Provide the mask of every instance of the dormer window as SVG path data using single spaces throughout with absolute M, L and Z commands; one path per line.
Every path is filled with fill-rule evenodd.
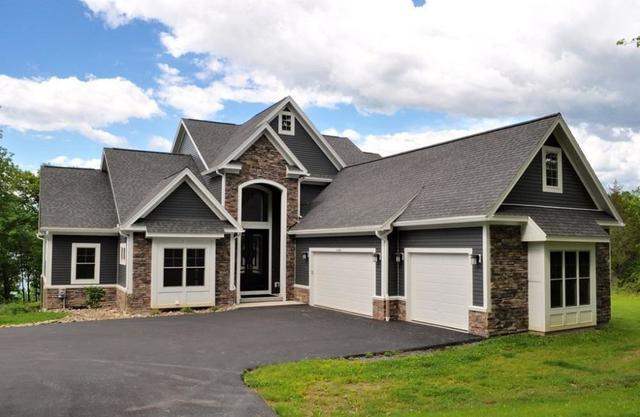
M 542 176 L 543 192 L 562 193 L 562 149 L 555 147 L 544 146 L 542 149 Z
M 295 135 L 295 118 L 293 114 L 288 110 L 284 110 L 279 114 L 278 123 L 278 134 Z

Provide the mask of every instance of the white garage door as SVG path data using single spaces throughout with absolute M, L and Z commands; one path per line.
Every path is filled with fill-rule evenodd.
M 310 255 L 311 279 L 310 283 L 311 297 L 310 304 L 371 316 L 375 281 L 375 264 L 373 255 L 374 249 L 339 249 L 341 250 L 310 249 Z
M 410 320 L 424 322 L 468 331 L 468 309 L 471 304 L 472 270 L 469 256 L 470 252 L 461 252 L 464 250 L 451 249 L 446 253 L 444 249 L 438 252 L 418 251 L 407 253 L 407 278 L 408 314 Z

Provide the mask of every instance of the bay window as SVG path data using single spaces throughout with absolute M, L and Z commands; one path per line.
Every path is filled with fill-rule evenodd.
M 550 280 L 550 308 L 556 308 L 573 307 L 587 305 L 591 304 L 591 255 L 589 251 L 572 250 L 570 251 L 558 251 L 549 252 Z
M 184 287 L 205 286 L 205 248 L 164 248 L 163 279 L 163 287 Z

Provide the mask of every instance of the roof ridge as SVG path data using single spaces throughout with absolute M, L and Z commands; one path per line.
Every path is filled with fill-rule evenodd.
M 113 147 L 105 147 L 104 150 L 111 150 L 124 151 L 131 152 L 150 153 L 166 155 L 172 155 L 185 157 L 191 157 L 191 155 L 174 153 L 172 152 L 167 152 L 157 151 L 138 149 L 125 148 Z
M 209 123 L 218 124 L 222 124 L 236 126 L 240 126 L 239 124 L 235 123 L 228 122 L 224 122 L 208 120 L 191 118 L 182 118 L 182 120 L 189 120 L 199 122 Z
M 519 126 L 537 122 L 549 118 L 561 116 L 560 112 L 555 113 L 520 122 L 515 123 L 508 125 L 479 132 L 457 138 L 418 148 L 413 149 L 398 153 L 382 157 L 378 159 L 359 163 L 347 166 L 345 169 L 366 164 L 373 163 L 399 156 L 443 145 L 487 134 Z
M 71 166 L 67 166 L 51 165 L 46 163 L 42 163 L 44 164 L 41 164 L 41 169 L 44 168 L 68 169 L 83 170 L 98 171 L 102 171 L 102 169 L 98 168 L 78 167 Z

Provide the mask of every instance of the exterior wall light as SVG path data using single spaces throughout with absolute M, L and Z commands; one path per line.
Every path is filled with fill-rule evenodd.
M 398 263 L 402 263 L 403 259 L 403 253 L 401 252 L 399 252 L 395 254 L 395 262 Z
M 303 252 L 302 254 L 302 258 L 305 262 L 308 261 L 309 256 L 308 252 Z
M 478 265 L 482 263 L 482 256 L 478 254 L 476 254 L 470 256 L 471 264 L 474 265 Z

